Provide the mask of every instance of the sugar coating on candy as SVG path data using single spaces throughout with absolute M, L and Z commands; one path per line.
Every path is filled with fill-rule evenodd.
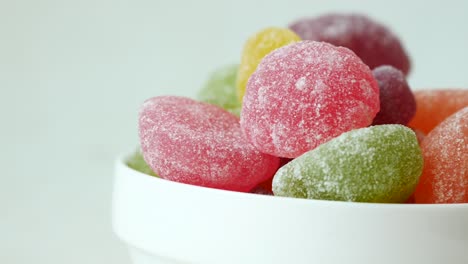
M 279 157 L 294 158 L 343 133 L 350 130 L 370 125 L 379 109 L 379 88 L 369 68 L 349 49 L 334 46 L 330 44 L 311 41 L 301 41 L 278 49 L 267 55 L 258 66 L 256 71 L 249 80 L 243 103 L 241 118 L 241 126 L 244 133 L 251 143 L 261 151 Z
M 441 123 L 427 135 L 422 144 L 423 155 L 425 163 L 423 173 L 415 193 L 415 199 L 416 203 L 468 203 L 468 106 L 451 116 Z
M 381 125 L 354 130 L 343 134 L 300 156 L 278 170 L 273 179 L 273 191 L 275 195 L 282 196 L 313 199 L 362 202 L 393 203 L 405 202 L 413 192 L 422 170 L 423 162 L 421 151 L 414 133 L 411 129 L 401 125 Z
M 140 172 L 153 176 L 157 176 L 145 161 L 141 152 L 141 150 L 136 150 L 131 156 L 127 158 L 126 163 L 129 167 Z
M 295 33 L 288 29 L 284 28 L 270 27 L 256 33 L 248 39 L 243 48 L 239 70 L 236 82 L 238 98 L 242 101 L 248 80 L 262 59 L 270 52 L 278 48 L 294 42 L 301 41 L 300 37 Z
M 384 65 L 376 68 L 372 71 L 374 76 L 378 83 L 380 91 L 380 109 L 373 121 L 373 125 L 386 124 L 399 124 L 406 125 L 413 117 L 416 111 L 416 104 L 413 93 L 412 93 L 403 73 L 399 70 L 389 65 Z
M 235 64 L 236 65 L 229 65 L 221 67 L 215 70 L 209 77 L 197 95 L 197 99 L 201 101 L 216 105 L 238 116 L 240 115 L 241 104 L 239 100 L 238 100 L 235 83 L 236 81 L 239 65 Z
M 159 96 L 145 101 L 140 111 L 139 122 L 140 143 L 144 157 L 150 167 L 162 178 L 179 182 L 208 187 L 228 190 L 248 192 L 258 184 L 272 177 L 279 166 L 279 158 L 261 153 L 245 140 L 241 132 L 238 118 L 232 114 L 216 106 L 186 98 L 173 96 Z
M 410 60 L 400 41 L 396 35 L 385 26 L 373 20 L 366 16 L 358 14 L 329 14 L 316 17 L 300 19 L 290 25 L 290 29 L 297 33 L 302 39 L 328 42 L 336 46 L 341 46 L 346 47 L 352 50 L 372 69 L 381 65 L 391 65 L 400 70 L 406 75 L 410 69 Z
M 444 120 L 451 115 L 465 107 L 468 106 L 468 89 L 445 89 L 443 90 L 420 90 L 414 91 L 417 107 L 415 115 L 408 125 L 416 129 L 418 129 L 427 134 L 435 127 Z

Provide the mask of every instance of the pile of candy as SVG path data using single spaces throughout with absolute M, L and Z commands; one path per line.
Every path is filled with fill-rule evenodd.
M 145 101 L 139 114 L 139 131 L 142 155 L 138 151 L 128 162 L 129 166 L 149 174 L 154 171 L 160 178 L 189 184 L 234 191 L 313 199 L 362 202 L 393 203 L 468 203 L 468 90 L 443 90 L 411 91 L 405 78 L 410 70 L 410 61 L 398 38 L 386 27 L 362 15 L 331 14 L 314 18 L 298 20 L 288 28 L 267 28 L 257 33 L 247 40 L 239 64 L 223 67 L 214 72 L 199 94 L 198 100 L 174 96 L 158 96 Z

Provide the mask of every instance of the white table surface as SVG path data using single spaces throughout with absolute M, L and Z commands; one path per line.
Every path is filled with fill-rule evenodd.
M 250 5 L 250 0 L 226 1 L 119 1 L 103 0 L 63 1 L 46 0 L 38 1 L 0 1 L 0 116 L 1 120 L 0 227 L 0 263 L 34 263 L 39 264 L 108 263 L 119 264 L 130 263 L 125 248 L 112 234 L 110 224 L 110 204 L 113 160 L 121 152 L 137 145 L 136 118 L 139 106 L 144 99 L 160 94 L 194 95 L 208 73 L 219 65 L 238 61 L 243 42 L 247 36 L 263 27 L 273 25 L 282 26 L 296 18 L 335 10 L 340 11 L 353 10 L 367 13 L 390 26 L 403 40 L 413 60 L 413 70 L 410 77 L 410 84 L 414 89 L 427 88 L 468 87 L 468 30 L 467 1 L 360 1 L 285 1 L 279 2 L 263 1 L 271 5 L 266 12 L 263 4 Z

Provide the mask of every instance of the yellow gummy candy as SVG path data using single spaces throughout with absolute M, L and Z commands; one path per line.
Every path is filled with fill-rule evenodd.
M 241 101 L 245 93 L 247 83 L 249 78 L 253 74 L 261 60 L 268 54 L 274 50 L 281 47 L 301 40 L 299 36 L 291 30 L 284 28 L 271 27 L 263 30 L 250 37 L 245 44 L 242 54 L 239 70 L 236 81 L 237 94 L 240 101 Z

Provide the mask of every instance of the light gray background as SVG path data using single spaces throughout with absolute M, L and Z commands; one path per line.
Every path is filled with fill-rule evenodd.
M 248 0 L 226 1 L 127 1 L 109 0 L 53 1 L 14 1 L 0 0 L 0 116 L 1 120 L 0 153 L 0 263 L 82 263 L 129 263 L 125 248 L 112 236 L 109 216 L 113 161 L 118 154 L 137 145 L 136 117 L 139 105 L 146 98 L 160 94 L 193 95 L 211 70 L 225 63 L 237 62 L 243 42 L 249 35 L 265 26 L 283 26 L 301 16 L 320 14 L 329 11 L 358 11 L 367 13 L 391 27 L 402 39 L 413 60 L 413 69 L 409 82 L 415 89 L 428 88 L 468 87 L 468 1 L 410 1 L 404 0 L 382 1 L 256 1 Z

